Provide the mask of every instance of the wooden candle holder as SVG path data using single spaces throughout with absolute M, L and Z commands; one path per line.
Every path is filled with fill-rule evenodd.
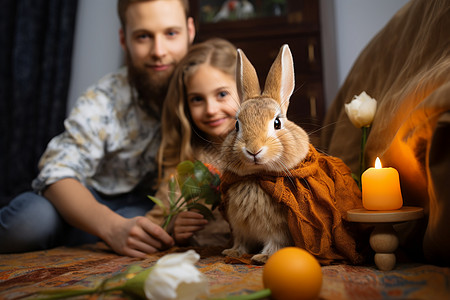
M 398 237 L 393 227 L 394 224 L 419 219 L 423 217 L 423 209 L 419 207 L 413 207 L 405 206 L 396 210 L 377 210 L 357 209 L 349 210 L 347 213 L 347 221 L 374 224 L 375 227 L 370 236 L 370 243 L 371 247 L 375 252 L 374 260 L 376 265 L 380 270 L 387 271 L 391 270 L 395 267 L 396 261 L 395 252 L 399 243 Z

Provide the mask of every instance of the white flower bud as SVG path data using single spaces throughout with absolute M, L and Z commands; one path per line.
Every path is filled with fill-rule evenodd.
M 200 295 L 208 293 L 208 283 L 206 277 L 195 267 L 195 263 L 199 260 L 200 256 L 193 250 L 188 250 L 187 252 L 170 254 L 166 255 L 159 259 L 147 278 L 144 286 L 146 297 L 153 300 L 179 299 L 188 300 L 194 300 Z
M 345 110 L 351 122 L 358 128 L 365 127 L 369 127 L 373 121 L 374 117 L 377 107 L 377 101 L 368 95 L 364 91 L 358 96 L 354 96 L 351 102 L 345 105 Z

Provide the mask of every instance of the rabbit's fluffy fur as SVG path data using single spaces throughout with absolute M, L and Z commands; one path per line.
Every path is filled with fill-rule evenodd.
M 238 91 L 241 103 L 237 116 L 236 129 L 231 132 L 225 140 L 222 147 L 223 171 L 235 173 L 240 176 L 274 174 L 288 174 L 290 169 L 294 168 L 307 156 L 309 149 L 309 139 L 307 133 L 301 128 L 286 118 L 290 97 L 295 87 L 293 61 L 289 46 L 283 45 L 268 74 L 263 92 L 261 93 L 256 72 L 254 68 L 242 51 L 238 49 L 236 78 Z M 255 176 L 248 177 L 248 179 L 232 185 L 225 194 L 227 218 L 231 226 L 234 244 L 232 248 L 223 251 L 224 255 L 238 257 L 246 253 L 261 252 L 252 257 L 253 263 L 265 263 L 269 256 L 281 248 L 287 246 L 293 245 L 293 241 L 289 231 L 287 220 L 287 209 L 275 201 L 261 189 Z

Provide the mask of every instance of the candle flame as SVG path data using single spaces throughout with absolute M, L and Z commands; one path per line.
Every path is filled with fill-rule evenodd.
M 380 157 L 377 157 L 375 163 L 375 168 L 377 169 L 381 169 L 382 167 L 381 162 L 379 158 Z

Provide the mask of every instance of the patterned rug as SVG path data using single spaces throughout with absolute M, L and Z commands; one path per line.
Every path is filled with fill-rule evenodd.
M 154 255 L 150 255 L 145 259 L 136 259 L 113 254 L 103 243 L 75 248 L 58 247 L 52 250 L 32 252 L 21 254 L 0 255 L 0 300 L 21 299 L 32 297 L 36 292 L 53 288 L 79 288 L 94 287 L 104 279 L 124 271 L 131 265 L 138 265 L 145 268 L 151 266 L 161 256 L 170 252 L 177 252 L 186 251 L 186 248 L 174 248 L 168 251 Z M 366 267 L 342 265 L 326 266 L 322 267 L 323 277 L 323 283 L 319 299 L 446 299 L 450 299 L 450 268 L 446 268 L 429 265 L 413 264 L 399 264 L 394 270 L 386 272 L 380 271 L 371 266 Z M 262 289 L 262 273 L 263 267 L 227 261 L 220 253 L 222 249 L 216 248 L 194 248 L 202 258 L 196 266 L 209 278 L 210 296 L 214 298 L 250 293 Z M 127 299 L 119 292 L 104 295 L 101 299 Z M 98 299 L 97 296 L 81 296 L 75 299 Z

